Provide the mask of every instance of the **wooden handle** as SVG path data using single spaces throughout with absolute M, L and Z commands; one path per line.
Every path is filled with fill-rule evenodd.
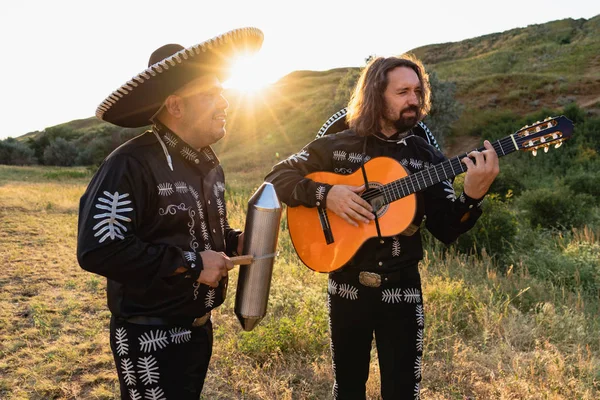
M 235 265 L 247 265 L 251 264 L 254 258 L 252 255 L 244 255 L 240 256 L 230 257 L 230 259 L 233 263 Z

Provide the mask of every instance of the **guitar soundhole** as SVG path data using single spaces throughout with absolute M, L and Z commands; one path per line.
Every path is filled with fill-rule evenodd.
M 384 186 L 380 183 L 376 182 L 369 182 L 369 189 L 363 192 L 361 195 L 362 198 L 368 201 L 376 212 L 377 217 L 379 218 L 384 215 L 387 210 L 389 205 L 385 200 L 383 192 L 380 190 Z

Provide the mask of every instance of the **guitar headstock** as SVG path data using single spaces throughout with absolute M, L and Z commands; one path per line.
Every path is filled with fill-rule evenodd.
M 538 121 L 534 124 L 525 126 L 513 134 L 513 136 L 520 150 L 531 151 L 534 156 L 537 154 L 537 150 L 543 148 L 546 153 L 552 144 L 557 148 L 561 146 L 562 142 L 570 138 L 573 132 L 573 122 L 564 116 L 557 117 L 548 117 L 542 121 Z

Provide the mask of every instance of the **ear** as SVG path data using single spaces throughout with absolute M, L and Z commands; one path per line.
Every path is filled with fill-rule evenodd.
M 175 95 L 171 95 L 165 100 L 164 107 L 168 113 L 175 118 L 181 118 L 184 112 L 184 104 L 183 99 L 179 96 Z

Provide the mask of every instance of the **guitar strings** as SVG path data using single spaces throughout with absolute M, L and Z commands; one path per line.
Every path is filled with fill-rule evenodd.
M 387 203 L 394 201 L 411 194 L 420 191 L 422 186 L 428 187 L 443 181 L 440 177 L 439 170 L 448 179 L 456 176 L 466 171 L 466 166 L 459 160 L 468 156 L 468 152 L 454 157 L 434 166 L 391 182 L 385 185 L 381 189 L 377 189 L 373 192 L 367 192 L 361 197 L 367 201 L 372 200 L 383 195 Z M 516 150 L 513 145 L 511 135 L 493 143 L 492 145 L 497 154 L 501 156 L 508 154 Z M 429 175 L 431 185 L 427 185 L 425 173 Z M 475 151 L 482 151 L 486 149 L 483 146 Z M 508 151 L 504 150 L 505 145 L 508 145 Z M 435 172 L 436 180 L 430 171 Z M 455 173 L 455 167 L 461 172 Z M 448 171 L 446 164 L 451 168 Z M 452 172 L 451 176 L 446 172 Z M 420 177 L 423 185 L 420 184 Z M 411 192 L 411 185 L 413 190 Z

